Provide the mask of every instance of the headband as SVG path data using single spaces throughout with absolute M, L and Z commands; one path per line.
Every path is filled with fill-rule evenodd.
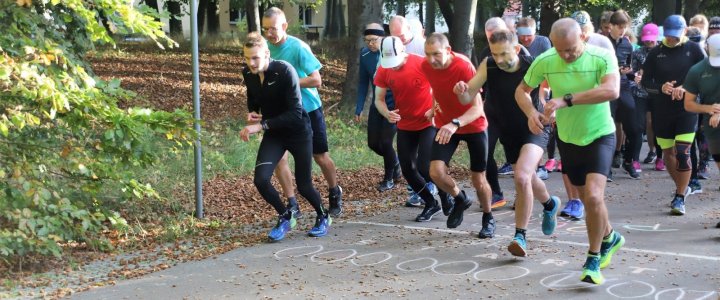
M 517 35 L 534 35 L 535 33 L 535 32 L 534 28 L 528 27 L 517 27 L 517 30 L 516 28 Z
M 364 35 L 372 35 L 381 36 L 385 36 L 385 32 L 384 30 L 374 29 L 365 29 L 364 31 Z

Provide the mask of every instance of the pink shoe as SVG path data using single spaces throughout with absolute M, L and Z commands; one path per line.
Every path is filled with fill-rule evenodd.
M 642 171 L 642 169 L 640 163 L 637 161 L 633 161 L 632 164 L 635 169 L 637 173 L 641 173 Z
M 552 172 L 555 171 L 556 167 L 556 160 L 554 159 L 549 159 L 545 164 L 545 168 L 548 172 Z
M 561 160 L 558 160 L 557 163 L 556 170 L 557 172 L 561 172 L 562 170 L 562 164 Z
M 664 160 L 662 159 L 656 159 L 655 166 L 655 170 L 660 171 L 665 171 L 666 169 L 666 165 L 665 167 Z

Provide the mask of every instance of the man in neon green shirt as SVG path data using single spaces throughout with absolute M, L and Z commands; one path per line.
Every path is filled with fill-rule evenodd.
M 557 21 L 552 25 L 550 37 L 554 47 L 536 58 L 515 92 L 516 100 L 524 102 L 530 101 L 530 94 L 543 80 L 547 81 L 554 94 L 560 96 L 550 100 L 544 105 L 544 114 L 536 110 L 527 112 L 529 129 L 535 134 L 540 134 L 544 126 L 556 118 L 558 137 L 558 147 L 563 158 L 563 167 L 562 172 L 568 176 L 573 186 L 577 187 L 587 212 L 586 225 L 590 245 L 581 280 L 590 283 L 601 284 L 605 281 L 599 270 L 608 266 L 612 256 L 624 243 L 624 238 L 618 233 L 612 230 L 604 200 L 604 193 L 615 145 L 615 126 L 610 114 L 609 101 L 619 97 L 619 76 L 617 60 L 611 52 L 584 43 L 581 38 L 581 30 L 579 24 L 573 19 L 565 18 Z

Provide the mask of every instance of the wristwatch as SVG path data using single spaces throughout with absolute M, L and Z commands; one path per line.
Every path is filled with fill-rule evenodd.
M 567 106 L 568 107 L 572 107 L 573 105 L 572 101 L 573 99 L 573 95 L 569 93 L 563 96 L 563 99 Z
M 453 119 L 452 119 L 451 123 L 455 125 L 459 128 L 461 127 L 461 124 L 459 119 L 455 118 Z

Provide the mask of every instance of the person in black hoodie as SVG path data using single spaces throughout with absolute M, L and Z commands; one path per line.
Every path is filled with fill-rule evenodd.
M 247 87 L 248 123 L 240 132 L 240 137 L 247 142 L 251 135 L 263 131 L 263 136 L 257 155 L 254 177 L 254 183 L 263 198 L 274 207 L 279 215 L 277 224 L 267 236 L 273 241 L 281 240 L 296 224 L 295 214 L 283 204 L 279 194 L 270 181 L 276 166 L 287 150 L 293 155 L 295 162 L 295 174 L 298 191 L 313 207 L 317 213 L 315 226 L 310 230 L 309 235 L 317 237 L 326 235 L 332 220 L 322 206 L 321 196 L 312 183 L 312 131 L 308 114 L 302 107 L 298 74 L 288 62 L 270 59 L 270 53 L 265 39 L 257 32 L 249 33 L 243 49 L 243 53 L 247 66 L 242 71 L 244 82 Z
M 663 156 L 668 172 L 671 176 L 676 186 L 675 196 L 671 202 L 671 213 L 675 215 L 685 215 L 685 198 L 690 192 L 688 185 L 691 177 L 691 163 L 689 153 L 693 142 L 698 121 L 698 117 L 696 113 L 686 111 L 683 106 L 684 89 L 683 84 L 686 75 L 692 66 L 704 59 L 704 52 L 698 44 L 688 40 L 685 34 L 687 25 L 683 17 L 679 15 L 670 15 L 664 22 L 664 39 L 660 46 L 653 48 L 649 53 L 643 65 L 644 74 L 641 83 L 653 99 L 652 112 L 653 127 L 658 143 L 663 150 Z

